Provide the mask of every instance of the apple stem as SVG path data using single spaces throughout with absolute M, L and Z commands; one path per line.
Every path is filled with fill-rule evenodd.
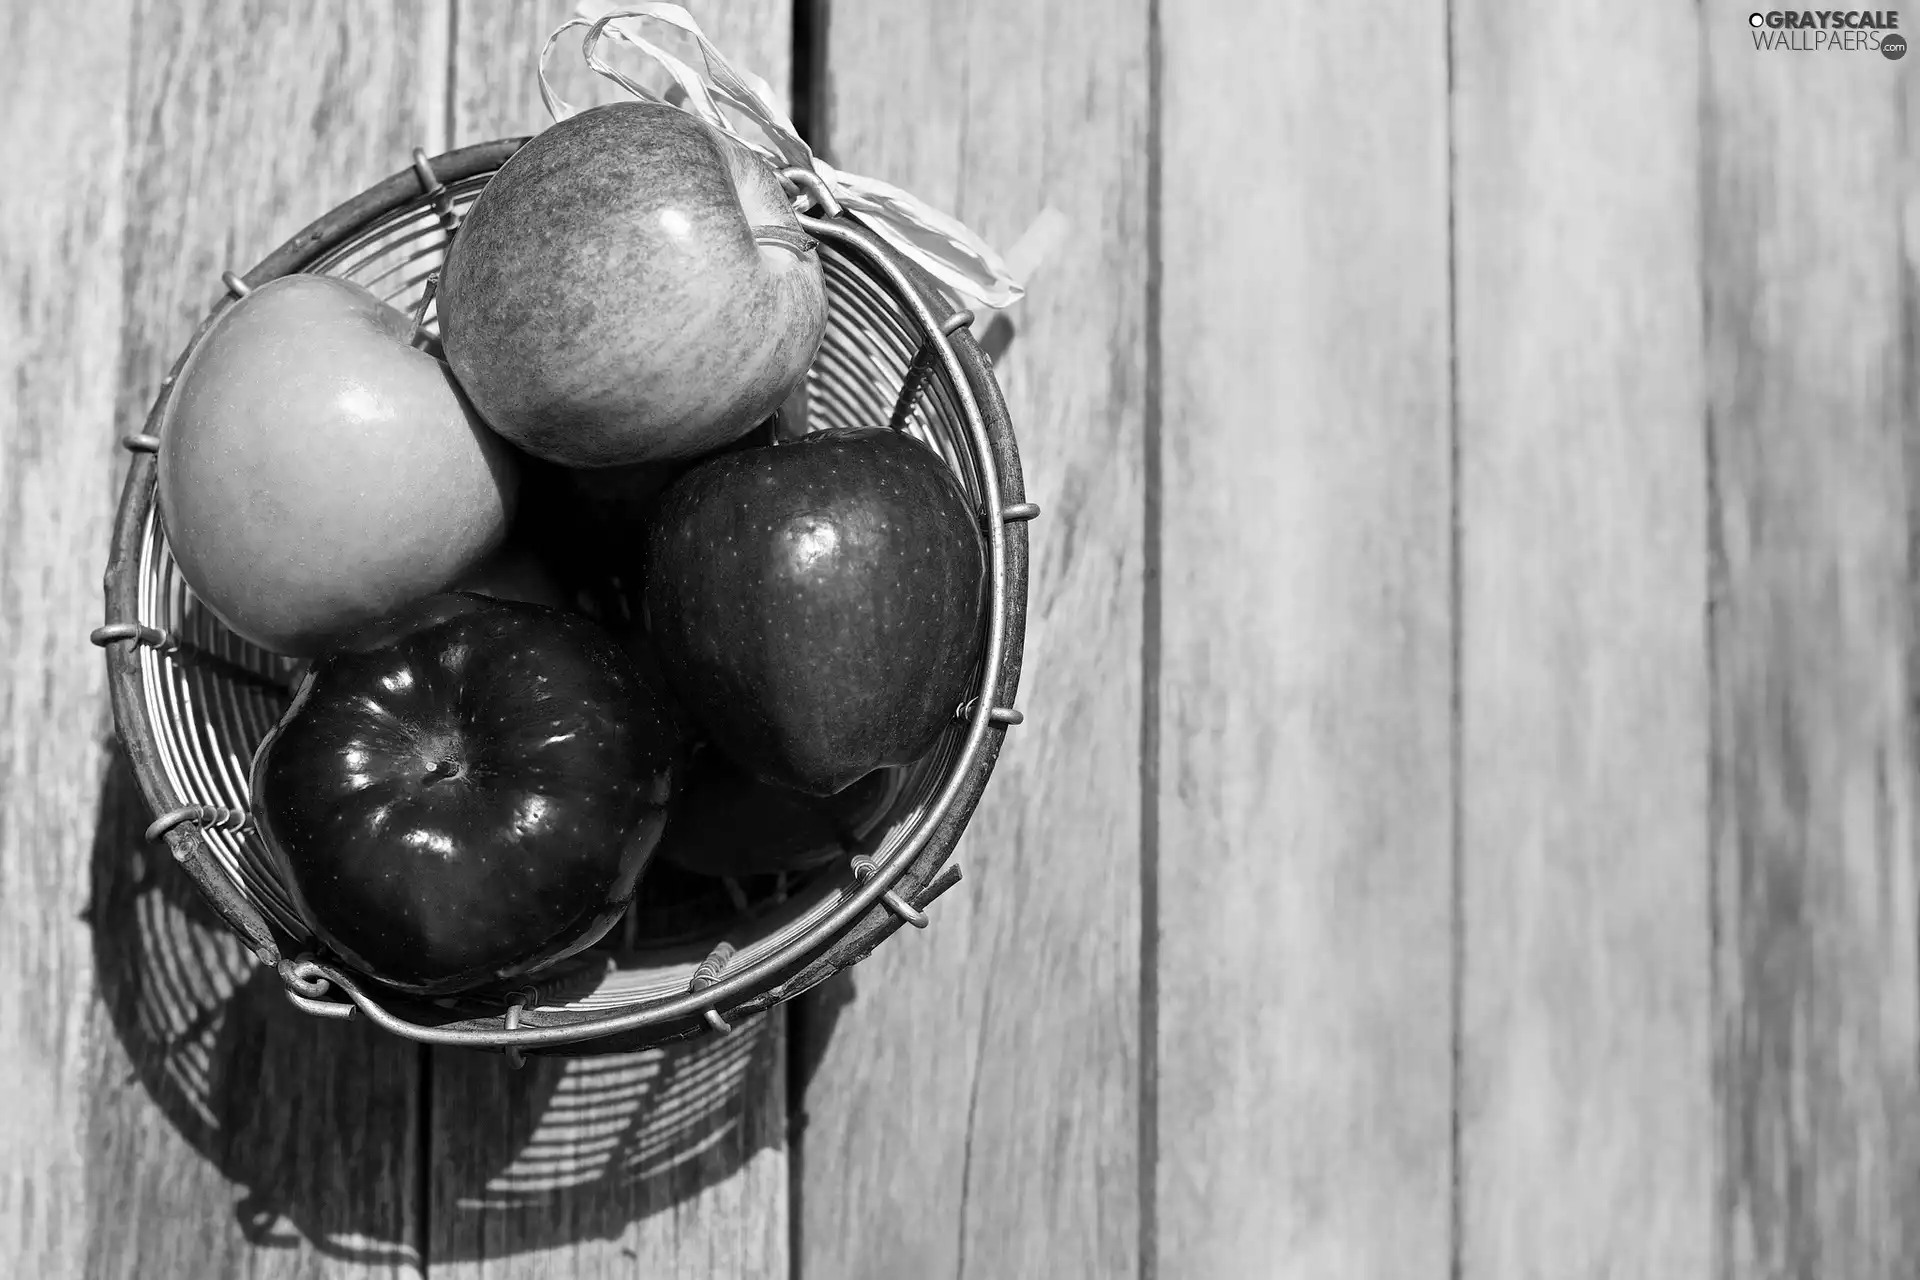
M 418 348 L 423 348 L 425 344 L 423 340 L 425 315 L 428 307 L 436 295 L 439 281 L 439 272 L 434 272 L 427 277 L 424 283 L 422 295 L 414 310 L 412 330 L 409 339 L 409 345 Z
M 453 760 L 435 760 L 429 767 L 425 778 L 426 782 L 432 782 L 453 776 L 458 770 L 458 766 Z

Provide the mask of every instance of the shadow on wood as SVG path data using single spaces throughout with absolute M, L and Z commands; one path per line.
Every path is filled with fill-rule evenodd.
M 429 1256 L 436 1261 L 489 1258 L 589 1241 L 620 1241 L 631 1224 L 687 1203 L 733 1176 L 762 1150 L 776 1149 L 782 1136 L 762 1114 L 770 1084 L 781 1069 L 782 1040 L 774 1023 L 763 1016 L 742 1025 L 728 1038 L 709 1037 L 665 1047 L 571 1059 L 532 1058 L 517 1072 L 496 1055 L 445 1050 L 436 1055 L 432 1094 L 433 1189 Z
M 441 1050 L 429 1074 L 428 1052 L 361 1023 L 317 1020 L 288 1004 L 276 973 L 256 965 L 168 856 L 141 838 L 147 816 L 125 755 L 117 746 L 101 792 L 88 913 L 100 999 L 141 1087 L 192 1148 L 235 1186 L 234 1212 L 245 1238 L 261 1247 L 294 1246 L 299 1236 L 336 1258 L 390 1264 L 494 1256 L 620 1235 L 628 1223 L 691 1199 L 785 1137 L 779 1124 L 761 1123 L 752 1104 L 785 1069 L 782 1038 L 765 1017 L 742 1025 L 731 1037 L 708 1037 L 666 1048 L 575 1059 L 533 1059 L 515 1072 L 498 1055 Z M 422 1144 L 431 1133 L 431 1172 L 421 1174 Z
M 285 1000 L 277 974 L 256 964 L 161 846 L 143 841 L 146 813 L 123 750 L 116 746 L 102 785 L 93 853 L 89 916 L 99 997 L 138 1083 L 188 1144 L 236 1187 L 233 1209 L 243 1235 L 256 1246 L 297 1245 L 296 1232 L 327 1253 L 368 1261 L 398 1262 L 417 1257 L 419 1049 L 384 1038 L 368 1026 L 323 1022 L 298 1012 Z

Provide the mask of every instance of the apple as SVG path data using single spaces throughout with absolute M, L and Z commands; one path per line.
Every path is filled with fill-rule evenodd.
M 355 283 L 304 273 L 266 282 L 225 309 L 201 338 L 176 379 L 159 433 L 157 499 L 162 526 L 180 571 L 199 599 L 236 634 L 270 651 L 305 656 L 319 651 L 329 640 L 456 583 L 504 543 L 519 483 L 512 451 L 472 413 L 444 363 L 410 345 L 410 319 Z
M 646 538 L 659 500 L 669 485 L 692 466 L 692 461 L 652 462 L 579 470 L 525 455 L 522 464 L 522 483 L 515 538 L 536 554 L 549 573 L 568 589 L 602 595 L 605 590 L 636 589 L 644 574 Z M 773 439 L 775 419 L 770 419 L 721 451 L 766 444 Z
M 970 694 L 984 626 L 986 550 L 979 523 L 950 470 L 927 446 L 887 428 L 834 428 L 789 443 L 731 452 L 706 461 L 676 481 L 662 500 L 650 544 L 651 566 L 644 592 L 645 622 L 670 688 L 709 740 L 759 780 L 817 795 L 830 795 L 878 767 L 911 763 L 931 748 Z
M 834 796 L 820 798 L 756 780 L 713 748 L 697 752 L 656 856 L 661 862 L 698 875 L 739 877 L 809 870 L 850 854 L 856 843 L 856 831 L 890 790 L 887 770 L 873 772 Z
M 396 989 L 422 995 L 452 994 L 532 974 L 598 941 L 624 912 L 660 836 L 684 766 L 685 745 L 667 719 L 658 696 L 597 624 L 536 605 L 451 592 L 430 598 L 359 632 L 312 664 L 287 712 L 257 750 L 251 772 L 252 815 L 299 914 L 320 941 L 346 964 Z
M 753 152 L 686 112 L 658 102 L 622 102 L 595 107 L 555 124 L 531 139 L 493 176 L 467 213 L 441 273 L 437 303 L 444 350 L 459 380 L 488 424 L 529 453 L 570 467 L 589 468 L 689 459 L 726 445 L 769 417 L 800 384 L 825 332 L 825 286 L 816 245 L 803 232 L 774 171 Z
M 529 456 L 522 464 L 523 481 L 516 535 L 568 589 L 593 591 L 630 580 L 637 587 L 646 534 L 660 494 L 687 469 L 684 463 L 644 463 L 581 471 Z

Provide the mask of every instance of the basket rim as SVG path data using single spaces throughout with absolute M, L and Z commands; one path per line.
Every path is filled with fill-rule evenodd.
M 966 420 L 965 438 L 979 465 L 992 597 L 980 690 L 993 686 L 996 696 L 975 698 L 962 747 L 906 839 L 850 890 L 828 916 L 770 953 L 677 996 L 535 1022 L 502 1016 L 418 1024 L 389 1010 L 350 973 L 306 956 L 288 960 L 271 928 L 213 858 L 198 815 L 165 830 L 165 840 L 202 895 L 263 964 L 277 965 L 291 1001 L 310 1012 L 339 1019 L 358 1011 L 387 1031 L 420 1043 L 510 1050 L 600 1052 L 630 1049 L 729 1027 L 728 1019 L 759 1011 L 796 995 L 866 956 L 916 911 L 958 879 L 957 866 L 939 875 L 978 803 L 1010 724 L 1024 650 L 1028 519 L 1019 455 L 999 385 L 958 309 L 928 277 L 838 210 L 833 218 L 801 217 L 810 233 L 848 247 L 904 306 L 952 384 Z M 146 802 L 154 813 L 176 814 L 190 801 L 175 796 L 162 768 L 146 704 L 138 604 L 143 544 L 155 500 L 158 455 L 152 450 L 174 380 L 209 328 L 235 299 L 231 285 L 188 339 L 160 386 L 143 428 L 148 446 L 136 452 L 119 500 L 104 588 L 108 636 L 104 640 L 114 720 Z M 493 174 L 528 140 L 517 136 L 461 148 L 430 159 L 416 150 L 414 164 L 326 212 L 237 278 L 241 290 L 304 269 L 372 224 L 443 195 L 445 184 Z M 323 998 L 329 984 L 351 1003 Z

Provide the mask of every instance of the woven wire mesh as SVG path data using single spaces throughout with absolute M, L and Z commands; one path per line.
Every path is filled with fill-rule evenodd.
M 138 559 L 137 622 L 161 630 L 168 643 L 139 647 L 138 669 L 157 765 L 179 803 L 246 811 L 249 768 L 255 749 L 287 707 L 295 662 L 240 640 L 195 599 L 172 559 L 149 494 Z M 826 337 L 807 378 L 808 429 L 883 425 L 893 418 L 944 459 L 977 509 L 991 496 L 976 405 L 939 361 L 919 380 L 908 374 L 924 343 L 944 343 L 902 302 L 900 287 L 832 237 L 820 243 L 829 303 Z M 861 885 L 846 859 L 789 884 L 783 880 L 776 900 L 750 903 L 712 936 L 660 943 L 652 932 L 616 928 L 605 944 L 534 989 L 544 1012 L 591 1014 L 684 996 L 704 960 L 723 939 L 734 948 L 733 971 L 775 957 L 814 935 Z M 305 263 L 304 270 L 354 280 L 410 315 L 419 305 L 450 244 L 449 229 L 485 186 L 490 170 L 447 183 L 367 219 Z M 979 744 L 965 720 L 958 718 L 929 755 L 891 775 L 884 801 L 854 832 L 856 849 L 882 866 L 909 845 L 924 844 L 936 811 L 952 800 L 954 775 Z M 248 902 L 299 950 L 311 943 L 254 830 L 208 826 L 202 831 L 214 862 Z M 984 654 L 973 687 L 991 692 L 999 683 Z M 421 319 L 429 333 L 438 329 L 430 298 Z M 997 574 L 994 599 L 1004 609 Z

